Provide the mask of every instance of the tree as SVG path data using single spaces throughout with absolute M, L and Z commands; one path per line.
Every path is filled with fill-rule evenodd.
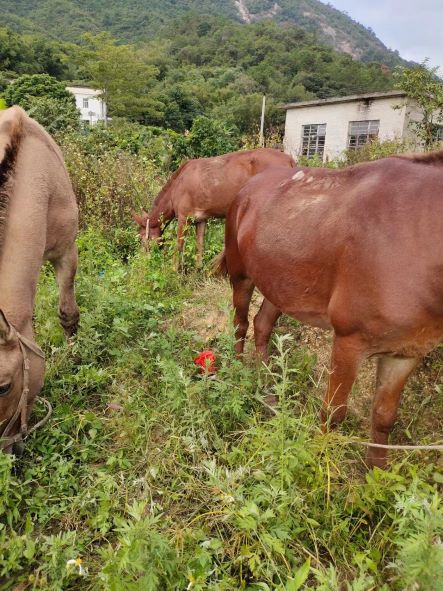
M 66 103 L 71 103 L 75 108 L 75 100 L 72 94 L 66 90 L 65 84 L 59 81 L 47 74 L 40 74 L 30 75 L 24 74 L 8 85 L 4 93 L 4 97 L 8 106 L 19 105 L 26 110 L 30 107 L 31 97 L 42 97 L 49 98 Z
M 214 156 L 223 154 L 239 149 L 238 130 L 233 127 L 228 128 L 221 122 L 201 115 L 194 120 L 191 131 L 188 137 L 188 144 L 193 157 L 197 158 Z
M 426 60 L 418 66 L 410 68 L 400 67 L 395 70 L 394 74 L 395 86 L 407 93 L 408 97 L 415 102 L 420 112 L 420 120 L 412 122 L 411 125 L 419 138 L 423 141 L 425 147 L 431 146 L 435 141 L 435 134 L 436 130 L 443 122 L 443 83 L 437 76 L 438 68 L 429 66 L 428 60 Z
M 176 86 L 169 90 L 165 96 L 165 101 L 166 107 L 164 115 L 164 125 L 168 128 L 182 132 L 190 129 L 195 118 L 202 113 L 202 107 L 196 98 L 188 94 L 180 87 Z
M 97 35 L 87 34 L 83 36 L 84 46 L 76 49 L 74 57 L 81 72 L 91 83 L 102 91 L 102 97 L 107 104 L 110 115 L 125 117 L 131 120 L 147 123 L 162 117 L 164 109 L 164 105 L 157 97 L 154 87 L 158 70 L 155 66 L 145 63 L 139 50 L 131 45 L 119 45 L 106 33 L 101 33 Z

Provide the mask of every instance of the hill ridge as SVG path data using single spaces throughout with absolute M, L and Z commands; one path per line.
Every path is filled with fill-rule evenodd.
M 2 15 L 2 24 L 21 32 L 40 32 L 63 41 L 78 41 L 83 32 L 109 31 L 116 38 L 129 42 L 145 41 L 158 34 L 164 25 L 191 12 L 202 15 L 219 16 L 245 23 L 251 23 L 271 19 L 283 25 L 287 23 L 294 24 L 310 33 L 314 33 L 320 42 L 325 43 L 342 52 L 349 53 L 352 57 L 366 62 L 375 61 L 392 67 L 402 61 L 398 53 L 387 48 L 376 36 L 372 30 L 354 21 L 350 16 L 319 0 L 183 0 L 179 3 L 172 0 L 56 0 L 18 0 L 13 3 L 8 0 L 0 0 L 0 11 Z

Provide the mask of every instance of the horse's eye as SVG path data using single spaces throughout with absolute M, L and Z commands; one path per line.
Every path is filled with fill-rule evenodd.
M 11 386 L 10 382 L 9 384 L 5 384 L 0 386 L 0 398 L 1 396 L 5 396 L 9 393 Z

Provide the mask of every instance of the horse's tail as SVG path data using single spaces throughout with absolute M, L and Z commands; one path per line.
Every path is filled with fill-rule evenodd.
M 211 264 L 211 274 L 215 276 L 224 277 L 228 277 L 228 270 L 226 260 L 226 253 L 224 248 L 223 251 L 216 256 L 213 260 Z

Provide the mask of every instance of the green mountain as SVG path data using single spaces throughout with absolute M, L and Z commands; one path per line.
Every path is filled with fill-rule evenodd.
M 198 15 L 222 16 L 243 23 L 251 23 L 266 19 L 271 19 L 282 24 L 295 24 L 307 31 L 315 34 L 319 41 L 328 44 L 338 51 L 345 52 L 362 61 L 376 61 L 391 66 L 401 61 L 398 53 L 390 50 L 379 40 L 373 32 L 330 5 L 316 0 L 106 0 L 0 0 L 0 11 L 2 15 L 2 25 L 23 32 L 40 32 L 60 40 L 76 41 L 83 32 L 109 31 L 113 36 L 126 41 L 147 41 L 163 27 L 172 21 L 192 12 Z

